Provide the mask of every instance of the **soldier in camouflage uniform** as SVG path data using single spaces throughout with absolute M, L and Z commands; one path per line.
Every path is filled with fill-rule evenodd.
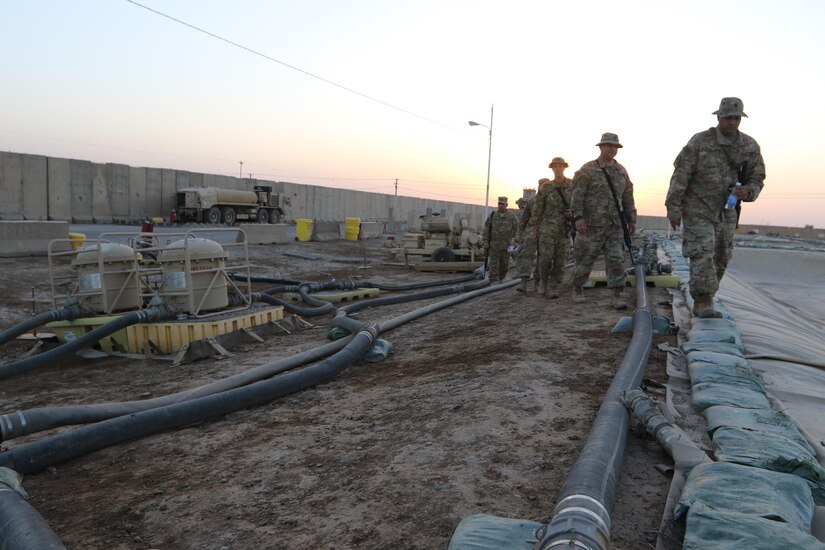
M 554 179 L 539 190 L 536 199 L 536 216 L 538 220 L 539 262 L 539 279 L 538 293 L 554 299 L 559 297 L 558 288 L 562 281 L 567 254 L 568 242 L 568 224 L 573 215 L 570 209 L 572 189 L 572 180 L 564 176 L 564 169 L 569 166 L 562 157 L 555 157 L 548 166 L 554 170 Z
M 625 214 L 630 235 L 636 234 L 636 212 L 632 183 L 625 168 L 615 160 L 615 155 L 622 146 L 617 135 L 612 133 L 604 133 L 599 143 L 600 155 L 596 160 L 585 163 L 574 176 L 571 206 L 578 235 L 575 242 L 574 257 L 576 267 L 572 282 L 573 288 L 573 302 L 580 303 L 584 301 L 583 286 L 588 279 L 595 261 L 599 254 L 604 254 L 608 287 L 613 289 L 612 306 L 617 309 L 627 309 L 627 304 L 622 297 L 622 292 L 626 285 L 623 236 L 621 221 L 609 184 L 611 182 L 620 206 Z
M 727 196 L 733 193 L 739 201 L 752 202 L 757 198 L 763 186 L 765 168 L 759 145 L 754 139 L 738 130 L 742 115 L 747 116 L 743 111 L 743 102 L 737 98 L 722 98 L 719 109 L 712 114 L 717 115 L 717 126 L 694 135 L 679 154 L 674 163 L 675 168 L 666 199 L 667 215 L 672 227 L 677 230 L 684 221 L 683 255 L 690 259 L 690 274 L 689 287 L 694 302 L 693 313 L 703 318 L 720 317 L 720 313 L 713 308 L 713 299 L 733 252 L 733 235 L 738 223 L 738 208 L 725 208 Z
M 498 209 L 492 212 L 485 222 L 483 237 L 483 245 L 487 252 L 487 266 L 490 273 L 489 278 L 491 283 L 505 280 L 508 270 L 510 257 L 507 248 L 515 237 L 518 227 L 518 222 L 515 214 L 507 211 L 508 200 L 506 196 L 498 197 Z
M 516 266 L 522 282 L 515 290 L 527 294 L 527 282 L 531 276 L 537 278 L 536 256 L 538 247 L 537 239 L 535 207 L 536 201 L 536 194 L 527 199 L 521 198 L 517 201 L 521 208 L 518 229 L 515 239 L 520 246 L 516 259 Z M 539 189 L 551 180 L 543 178 L 538 181 Z

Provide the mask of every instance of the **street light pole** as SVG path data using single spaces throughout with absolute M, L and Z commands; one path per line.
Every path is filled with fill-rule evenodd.
M 494 105 L 491 105 L 490 125 L 489 126 L 472 121 L 468 121 L 470 126 L 481 126 L 489 129 L 489 134 L 488 157 L 487 176 L 485 202 L 485 211 L 484 218 L 485 222 L 489 214 L 489 196 L 490 178 L 491 156 L 493 125 Z

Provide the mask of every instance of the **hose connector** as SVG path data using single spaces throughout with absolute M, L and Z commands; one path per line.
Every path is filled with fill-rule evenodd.
M 574 494 L 563 498 L 556 506 L 554 517 L 546 527 L 539 543 L 535 546 L 535 550 L 566 549 L 607 550 L 610 546 L 610 535 L 611 523 L 609 514 L 602 504 L 595 498 L 582 494 Z

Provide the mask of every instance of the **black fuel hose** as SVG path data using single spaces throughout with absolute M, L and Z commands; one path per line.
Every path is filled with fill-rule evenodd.
M 377 327 L 371 326 L 357 333 L 341 350 L 319 363 L 269 379 L 219 393 L 183 402 L 126 415 L 84 426 L 43 438 L 35 442 L 19 446 L 0 453 L 0 467 L 7 467 L 23 474 L 33 473 L 55 464 L 116 444 L 260 405 L 331 379 L 357 360 L 371 347 L 377 335 Z
M 350 340 L 351 336 L 249 370 L 197 388 L 151 399 L 132 401 L 36 408 L 16 411 L 0 415 L 0 442 L 62 426 L 95 422 L 163 406 L 221 392 L 255 382 L 320 359 L 341 349 Z M 386 305 L 386 300 L 393 299 L 395 303 L 407 302 L 414 298 L 421 300 L 443 295 L 447 289 L 438 289 L 411 295 L 397 296 L 361 302 L 370 306 Z M 341 309 L 331 322 L 332 326 L 339 326 L 354 334 L 363 328 L 366 323 L 347 317 Z M 482 282 L 475 285 L 464 285 L 449 287 L 450 292 L 457 293 L 476 289 L 487 282 Z
M 349 336 L 290 356 L 199 387 L 151 399 L 133 401 L 32 408 L 0 415 L 0 442 L 66 425 L 91 423 L 215 394 L 256 382 L 321 359 L 342 349 L 353 338 Z
M 65 547 L 39 513 L 20 495 L 4 483 L 0 482 L 0 549 L 5 550 L 65 550 Z
M 636 307 L 633 318 L 633 333 L 629 347 L 603 400 L 587 440 L 576 462 L 570 471 L 559 495 L 552 520 L 545 528 L 544 535 L 534 549 L 543 550 L 559 547 L 582 548 L 590 550 L 606 550 L 610 547 L 610 520 L 627 440 L 630 418 L 622 399 L 625 392 L 640 386 L 652 345 L 652 314 L 645 287 L 645 269 L 643 265 L 636 265 Z
M 59 308 L 53 309 L 39 314 L 1 332 L 0 333 L 0 345 L 3 345 L 19 336 L 50 322 L 71 320 L 80 317 L 85 314 L 84 308 L 78 303 L 72 303 Z
M 122 416 L 72 429 L 0 452 L 0 467 L 8 467 L 26 475 L 108 446 L 227 414 L 239 410 L 260 405 L 331 379 L 357 360 L 368 350 L 379 335 L 420 317 L 482 295 L 512 287 L 521 281 L 514 281 L 465 293 L 418 309 L 378 325 L 366 326 L 351 338 L 343 349 L 319 363 L 224 392 Z
M 323 305 L 311 308 L 299 306 L 294 302 L 280 298 L 262 292 L 252 294 L 252 302 L 261 301 L 273 305 L 282 306 L 287 312 L 307 317 L 322 315 L 332 311 L 336 308 L 331 302 L 323 302 Z
M 175 314 L 172 310 L 164 305 L 150 307 L 143 310 L 127 313 L 93 330 L 74 340 L 42 353 L 19 360 L 0 365 L 0 379 L 41 367 L 61 357 L 92 346 L 100 340 L 112 334 L 129 326 L 139 323 L 152 322 L 171 318 Z

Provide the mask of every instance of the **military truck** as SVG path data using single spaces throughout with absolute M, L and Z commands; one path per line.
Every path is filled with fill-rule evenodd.
M 197 188 L 184 188 L 177 191 L 175 208 L 173 216 L 177 222 L 193 221 L 214 224 L 223 223 L 231 226 L 241 219 L 259 223 L 280 223 L 285 215 L 285 210 L 289 203 L 288 197 L 272 192 L 272 186 L 258 186 L 252 191 L 231 190 L 211 187 Z
M 421 233 L 404 233 L 403 242 L 405 261 L 407 265 L 423 262 L 460 262 L 465 261 L 474 262 L 484 257 L 484 251 L 481 247 L 482 239 L 480 234 L 470 229 L 467 218 L 455 214 L 453 222 L 446 218 L 444 212 L 439 213 L 427 208 L 427 213 L 421 217 Z

